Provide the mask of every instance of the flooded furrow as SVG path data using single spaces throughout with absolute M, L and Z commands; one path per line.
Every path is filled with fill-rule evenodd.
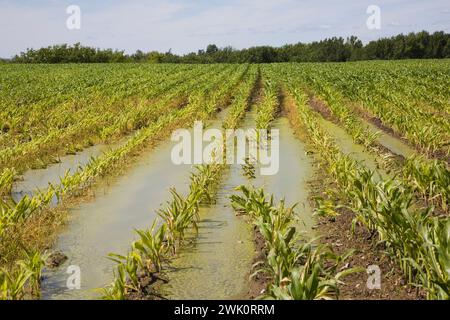
M 314 220 L 312 216 L 313 212 L 309 202 L 309 196 L 311 192 L 311 186 L 309 182 L 314 178 L 314 173 L 313 158 L 307 154 L 305 146 L 303 142 L 297 139 L 288 119 L 284 117 L 280 117 L 273 121 L 272 128 L 279 130 L 280 141 L 279 148 L 279 170 L 277 174 L 264 176 L 258 175 L 255 182 L 256 186 L 263 187 L 267 194 L 273 194 L 277 201 L 285 199 L 286 205 L 290 206 L 297 204 L 296 211 L 299 218 L 298 231 L 307 237 L 311 237 L 313 233 Z
M 263 187 L 267 194 L 273 194 L 279 200 L 284 198 L 289 206 L 298 203 L 297 211 L 301 222 L 298 226 L 300 232 L 311 237 L 313 224 L 312 211 L 308 199 L 310 191 L 309 182 L 313 176 L 313 160 L 307 156 L 302 142 L 296 139 L 293 131 L 286 118 L 280 118 L 273 122 L 273 128 L 279 130 L 280 142 L 280 153 L 279 170 L 275 175 L 267 176 L 258 175 L 259 166 L 255 166 L 256 178 L 250 180 L 244 177 L 241 165 L 231 165 L 227 171 L 218 193 L 217 203 L 201 210 L 201 219 L 198 237 L 193 245 L 182 250 L 172 264 L 172 269 L 168 274 L 168 284 L 162 286 L 162 295 L 170 299 L 234 299 L 245 298 L 249 288 L 249 276 L 253 259 L 256 255 L 252 227 L 243 217 L 236 217 L 234 210 L 231 206 L 229 197 L 236 192 L 234 188 L 242 184 Z M 255 127 L 255 111 L 251 110 L 247 115 L 241 128 L 246 129 Z
M 200 209 L 201 220 L 199 224 L 199 231 L 192 245 L 181 249 L 172 263 L 167 275 L 169 282 L 161 287 L 161 294 L 167 299 L 235 299 L 244 298 L 248 287 L 248 280 L 254 255 L 254 248 L 252 228 L 242 217 L 237 217 L 230 203 L 229 197 L 233 193 L 236 186 L 245 183 L 245 179 L 241 176 L 240 167 L 232 166 L 225 174 L 224 181 L 220 185 L 216 203 Z
M 235 299 L 244 298 L 248 288 L 249 275 L 255 252 L 252 227 L 241 217 L 237 217 L 231 205 L 229 197 L 235 192 L 234 187 L 248 183 L 243 176 L 239 165 L 235 164 L 229 166 L 219 187 L 215 204 L 201 208 L 200 213 L 201 220 L 199 224 L 199 229 L 193 245 L 182 249 L 172 263 L 167 275 L 169 282 L 161 287 L 161 294 L 168 299 Z M 242 128 L 254 128 L 255 110 L 248 112 L 243 122 Z
M 320 124 L 323 129 L 333 138 L 336 144 L 339 148 L 344 154 L 348 154 L 351 158 L 357 161 L 363 165 L 367 168 L 379 174 L 374 176 L 377 180 L 381 177 L 387 177 L 388 175 L 385 171 L 379 168 L 376 161 L 376 157 L 368 152 L 363 146 L 355 143 L 350 135 L 342 128 L 332 122 L 327 120 L 322 117 L 319 117 Z
M 111 252 L 125 254 L 135 237 L 134 229 L 142 229 L 150 227 L 157 215 L 156 211 L 170 198 L 169 188 L 175 187 L 180 194 L 187 194 L 189 186 L 192 165 L 174 165 L 171 159 L 171 151 L 176 142 L 166 139 L 150 151 L 142 155 L 136 163 L 125 174 L 96 187 L 93 191 L 95 195 L 93 199 L 71 209 L 69 213 L 69 220 L 65 229 L 58 238 L 53 249 L 64 253 L 69 258 L 64 264 L 54 270 L 46 269 L 43 274 L 42 291 L 43 299 L 90 299 L 99 297 L 99 292 L 95 290 L 109 284 L 112 280 L 114 263 L 108 259 L 107 255 Z M 81 271 L 81 289 L 70 290 L 67 286 L 67 281 L 70 275 L 66 273 L 69 266 L 76 266 Z M 221 120 L 226 114 L 226 110 L 219 114 L 218 119 L 211 122 L 211 126 L 220 127 Z
M 412 156 L 417 154 L 415 150 L 409 146 L 399 139 L 381 130 L 377 127 L 371 123 L 361 119 L 365 127 L 372 133 L 379 132 L 379 136 L 377 142 L 383 146 L 388 149 L 393 153 L 401 156 L 405 158 L 408 158 Z
M 127 138 L 123 138 L 119 142 L 112 144 L 98 144 L 84 149 L 76 154 L 59 157 L 59 162 L 54 164 L 49 165 L 45 168 L 28 170 L 21 176 L 19 180 L 14 183 L 11 194 L 14 201 L 18 202 L 25 196 L 33 197 L 39 190 L 44 190 L 48 188 L 50 183 L 51 184 L 55 185 L 60 183 L 60 178 L 64 177 L 67 171 L 73 173 L 80 167 L 82 167 L 89 163 L 91 159 L 99 156 L 108 151 L 119 147 L 126 143 Z M 57 198 L 55 197 L 52 202 L 53 206 L 57 204 Z

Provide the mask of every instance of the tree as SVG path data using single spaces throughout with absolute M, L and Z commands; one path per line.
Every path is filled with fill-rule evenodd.
M 219 48 L 214 44 L 209 44 L 206 49 L 206 54 L 210 55 L 215 53 L 219 51 Z

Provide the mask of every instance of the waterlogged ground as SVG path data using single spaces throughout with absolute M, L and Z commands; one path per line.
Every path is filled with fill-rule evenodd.
M 235 192 L 234 188 L 247 182 L 242 173 L 240 165 L 235 164 L 229 166 L 219 187 L 217 197 L 217 203 L 201 210 L 201 221 L 199 225 L 199 233 L 194 243 L 190 246 L 182 249 L 172 263 L 172 268 L 167 275 L 169 280 L 168 284 L 161 287 L 161 294 L 169 299 L 236 299 L 243 298 L 247 292 L 250 272 L 255 252 L 252 228 L 242 217 L 237 217 L 231 205 L 229 197 Z M 246 115 L 241 128 L 246 129 L 255 127 L 255 111 L 253 110 Z
M 268 195 L 273 194 L 277 201 L 284 197 L 288 206 L 298 202 L 297 212 L 300 219 L 298 226 L 299 230 L 307 236 L 312 234 L 312 227 L 313 223 L 312 212 L 308 202 L 309 186 L 308 181 L 312 178 L 313 172 L 312 161 L 306 154 L 303 144 L 296 139 L 287 119 L 282 117 L 273 122 L 273 128 L 279 130 L 280 138 L 280 165 L 279 170 L 275 175 L 267 176 L 260 176 L 259 165 L 255 167 L 256 179 L 247 179 L 244 175 L 240 165 L 232 165 L 227 172 L 218 192 L 217 203 L 201 210 L 201 221 L 197 240 L 190 246 L 182 250 L 172 264 L 173 269 L 168 272 L 168 283 L 161 288 L 162 294 L 169 299 L 234 299 L 245 298 L 249 287 L 249 277 L 253 260 L 256 255 L 253 239 L 252 225 L 246 222 L 245 217 L 236 217 L 229 200 L 230 194 L 236 194 L 235 187 L 242 184 L 251 184 L 257 187 L 263 187 Z M 246 129 L 255 127 L 255 111 L 250 111 L 244 120 L 242 128 Z
M 64 176 L 67 171 L 74 172 L 81 166 L 86 165 L 92 157 L 97 157 L 114 146 L 100 144 L 84 149 L 84 150 L 73 155 L 67 155 L 59 158 L 59 162 L 48 166 L 47 168 L 41 169 L 29 170 L 24 173 L 20 180 L 13 185 L 12 196 L 15 201 L 20 201 L 25 195 L 32 196 L 39 190 L 44 190 L 49 187 L 49 183 L 56 185 L 60 183 L 60 178 Z M 55 198 L 52 205 L 56 204 L 56 200 Z
M 61 266 L 55 270 L 45 270 L 44 275 L 44 280 L 42 284 L 43 299 L 88 299 L 99 297 L 99 293 L 96 289 L 103 287 L 112 281 L 114 263 L 106 258 L 110 252 L 125 254 L 135 237 L 134 229 L 142 229 L 150 227 L 157 215 L 156 211 L 170 199 L 169 189 L 173 187 L 181 194 L 187 194 L 189 186 L 189 179 L 192 169 L 192 165 L 174 165 L 171 159 L 171 152 L 175 143 L 167 139 L 152 150 L 141 156 L 140 160 L 124 175 L 114 179 L 107 186 L 103 185 L 94 190 L 95 198 L 70 210 L 68 226 L 58 238 L 54 248 L 68 256 L 68 260 Z M 66 272 L 69 265 L 79 266 L 81 270 L 81 290 L 68 290 L 66 283 L 69 276 Z M 226 113 L 222 111 L 216 120 L 211 122 L 210 126 L 220 128 L 221 122 Z
M 180 166 L 173 165 L 170 158 L 171 143 L 164 143 L 146 156 L 125 176 L 120 177 L 111 182 L 109 186 L 104 186 L 95 190 L 95 199 L 80 205 L 70 210 L 70 219 L 66 229 L 59 237 L 54 248 L 68 256 L 68 261 L 57 270 L 44 272 L 43 293 L 43 299 L 66 299 L 91 298 L 99 295 L 92 290 L 107 285 L 112 279 L 113 263 L 105 257 L 110 253 L 126 253 L 135 236 L 134 229 L 149 228 L 156 216 L 156 210 L 160 208 L 164 201 L 169 200 L 169 188 L 174 187 L 181 192 L 187 192 L 191 166 L 184 165 Z M 66 283 L 67 279 L 66 268 L 70 265 L 78 265 L 81 269 L 81 290 L 67 290 Z
M 60 179 L 67 173 L 72 174 L 89 163 L 91 159 L 101 156 L 104 153 L 122 146 L 126 143 L 128 137 L 124 137 L 118 141 L 110 144 L 99 144 L 88 147 L 74 154 L 59 157 L 58 162 L 47 166 L 46 168 L 28 170 L 21 176 L 19 180 L 14 183 L 12 191 L 12 197 L 14 201 L 18 202 L 25 196 L 31 197 L 41 190 L 46 190 L 50 184 L 57 185 L 60 183 Z M 58 200 L 55 196 L 51 205 L 53 206 L 57 205 Z
M 403 142 L 399 139 L 379 129 L 374 125 L 368 122 L 363 121 L 370 132 L 379 132 L 379 137 L 377 140 L 377 142 L 396 154 L 405 157 L 403 158 L 408 158 L 412 156 L 417 154 L 415 150 Z
M 201 209 L 201 221 L 199 225 L 199 233 L 192 244 L 182 249 L 172 263 L 167 275 L 169 282 L 161 287 L 161 294 L 170 299 L 232 299 L 245 298 L 248 291 L 252 263 L 256 255 L 252 227 L 244 217 L 237 217 L 231 206 L 229 198 L 237 185 L 251 184 L 257 187 L 263 187 L 268 195 L 272 193 L 277 201 L 284 198 L 289 206 L 297 203 L 296 211 L 300 219 L 297 226 L 302 233 L 311 236 L 314 223 L 308 197 L 310 190 L 309 182 L 313 177 L 313 163 L 302 142 L 296 139 L 287 119 L 279 117 L 271 126 L 279 131 L 280 140 L 279 151 L 279 171 L 274 175 L 262 177 L 256 165 L 256 179 L 250 180 L 243 176 L 241 165 L 231 165 L 226 170 L 218 191 L 216 204 Z M 187 194 L 191 165 L 174 165 L 170 158 L 174 143 L 168 139 L 153 150 L 141 156 L 139 161 L 123 176 L 117 177 L 95 188 L 95 197 L 71 209 L 67 227 L 58 238 L 54 248 L 68 256 L 68 260 L 58 269 L 44 271 L 43 299 L 89 299 L 99 297 L 100 293 L 96 289 L 103 287 L 112 281 L 114 263 L 106 258 L 109 252 L 126 253 L 135 237 L 133 229 L 148 228 L 157 216 L 156 212 L 170 197 L 169 188 L 174 187 L 182 194 Z M 67 289 L 67 268 L 73 264 L 81 269 L 81 290 L 71 290 Z M 244 120 L 242 129 L 255 128 L 255 111 L 250 111 Z M 227 112 L 223 112 L 208 127 L 219 128 Z M 57 175 L 59 171 L 50 166 L 53 173 L 48 173 L 41 181 Z M 73 168 L 63 160 L 60 166 Z M 79 157 L 77 164 L 83 163 Z M 24 179 L 29 182 L 34 179 Z
M 297 204 L 295 211 L 297 212 L 299 219 L 298 227 L 300 232 L 306 236 L 312 236 L 312 228 L 314 224 L 314 220 L 312 216 L 313 212 L 309 202 L 309 195 L 311 191 L 310 181 L 314 178 L 313 158 L 307 154 L 304 144 L 296 138 L 288 120 L 284 117 L 281 117 L 272 122 L 272 128 L 279 130 L 280 140 L 279 152 L 280 156 L 279 172 L 275 175 L 269 175 L 265 176 L 257 175 L 256 186 L 263 187 L 267 194 L 273 194 L 277 202 L 282 199 L 285 199 L 287 207 Z
M 330 136 L 332 136 L 335 142 L 341 151 L 342 152 L 349 155 L 350 157 L 376 173 L 374 177 L 375 179 L 379 179 L 379 177 L 388 177 L 387 173 L 383 170 L 378 168 L 375 156 L 367 152 L 362 145 L 356 144 L 351 136 L 344 129 L 333 123 L 323 118 L 320 118 L 320 124 Z
M 253 233 L 251 226 L 241 217 L 236 217 L 233 209 L 230 204 L 229 196 L 233 193 L 235 186 L 245 183 L 245 179 L 242 177 L 239 166 L 234 165 L 225 173 L 224 182 L 220 184 L 216 204 L 202 208 L 200 212 L 201 220 L 199 224 L 199 233 L 193 244 L 182 249 L 173 261 L 167 275 L 169 282 L 161 288 L 162 295 L 169 299 L 238 299 L 244 297 L 248 288 L 248 279 L 254 255 Z

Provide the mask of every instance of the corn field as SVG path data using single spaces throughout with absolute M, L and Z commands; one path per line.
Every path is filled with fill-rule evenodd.
M 359 239 L 369 246 L 381 246 L 389 260 L 399 271 L 404 282 L 400 290 L 417 289 L 427 299 L 449 300 L 450 294 L 450 60 L 411 61 L 332 63 L 314 63 L 179 65 L 168 64 L 18 65 L 0 65 L 0 300 L 41 299 L 43 273 L 49 269 L 48 261 L 62 228 L 71 229 L 67 221 L 80 203 L 101 201 L 90 194 L 104 184 L 113 184 L 159 146 L 167 144 L 173 131 L 180 128 L 191 128 L 195 121 L 220 121 L 220 131 L 249 127 L 267 130 L 278 127 L 279 118 L 287 118 L 299 144 L 307 148 L 306 156 L 314 165 L 319 186 L 312 187 L 307 181 L 297 181 L 308 186 L 312 217 L 317 221 L 333 222 L 347 211 L 352 216 L 342 231 L 358 238 L 358 229 L 370 234 L 370 239 Z M 355 250 L 337 253 L 325 240 L 328 229 L 314 228 L 314 236 L 306 236 L 300 216 L 307 206 L 303 203 L 287 203 L 282 195 L 276 196 L 257 183 L 261 178 L 255 165 L 248 156 L 238 171 L 244 181 L 224 191 L 224 183 L 234 167 L 220 161 L 192 166 L 185 193 L 175 185 L 167 190 L 158 210 L 149 213 L 145 229 L 133 224 L 134 233 L 124 228 L 123 232 L 131 239 L 126 251 L 103 253 L 112 266 L 108 272 L 111 281 L 98 288 L 100 298 L 117 300 L 158 298 L 165 296 L 160 283 L 169 282 L 173 262 L 198 243 L 209 210 L 219 210 L 216 201 L 221 193 L 227 192 L 228 205 L 234 213 L 229 220 L 251 227 L 253 251 L 261 251 L 246 275 L 229 275 L 245 279 L 246 284 L 263 279 L 264 290 L 257 295 L 258 299 L 302 300 L 352 298 L 351 292 L 342 293 L 348 278 L 366 272 L 366 265 L 349 265 Z M 43 172 L 96 145 L 108 145 L 108 149 L 58 176 L 58 180 L 17 199 L 17 185 L 33 172 Z M 408 157 L 392 149 L 382 138 L 386 135 L 414 151 Z M 343 147 L 343 136 L 362 156 L 375 159 L 375 170 Z M 338 126 L 340 135 L 326 127 L 326 122 Z M 124 208 L 123 213 L 132 219 L 134 213 Z M 280 158 L 291 156 L 286 152 L 280 152 Z

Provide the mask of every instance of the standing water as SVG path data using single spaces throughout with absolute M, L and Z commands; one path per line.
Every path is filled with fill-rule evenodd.
M 135 229 L 142 229 L 150 227 L 157 215 L 156 211 L 162 206 L 165 201 L 170 199 L 169 188 L 174 187 L 182 194 L 188 193 L 191 165 L 174 165 L 171 159 L 171 151 L 175 143 L 168 139 L 149 152 L 141 156 L 139 161 L 124 175 L 116 178 L 107 185 L 98 186 L 94 191 L 95 197 L 93 201 L 84 203 L 70 210 L 68 223 L 66 228 L 57 239 L 54 249 L 63 253 L 68 256 L 68 260 L 55 270 L 45 270 L 42 285 L 42 293 L 43 299 L 90 299 L 99 297 L 97 289 L 103 287 L 111 282 L 113 278 L 114 263 L 106 257 L 111 252 L 125 254 L 135 238 Z M 70 275 L 66 273 L 69 266 L 75 266 L 80 268 L 81 276 L 81 289 L 68 290 L 67 281 Z M 219 118 L 211 124 L 218 127 L 220 123 Z
M 236 299 L 245 297 L 248 287 L 248 280 L 254 255 L 254 246 L 251 226 L 242 218 L 236 216 L 229 199 L 235 187 L 245 183 L 245 179 L 241 174 L 240 166 L 234 164 L 227 170 L 223 181 L 219 186 L 216 203 L 200 210 L 201 219 L 197 236 L 193 245 L 180 250 L 176 257 L 171 263 L 171 268 L 168 272 L 169 283 L 161 287 L 161 294 L 169 299 Z M 254 123 L 254 112 L 250 112 L 244 123 L 244 128 L 250 128 Z
M 344 129 L 333 123 L 321 117 L 320 118 L 320 123 L 327 133 L 332 137 L 339 148 L 344 154 L 348 154 L 351 158 L 357 161 L 372 171 L 376 172 L 379 176 L 375 175 L 375 179 L 379 179 L 381 177 L 387 177 L 388 175 L 385 171 L 379 168 L 377 164 L 376 157 L 368 152 L 362 145 L 356 144 L 351 136 Z
M 298 210 L 299 216 L 303 223 L 299 229 L 307 234 L 311 234 L 312 220 L 312 211 L 308 202 L 309 186 L 307 182 L 312 176 L 313 171 L 311 160 L 306 156 L 303 145 L 296 139 L 287 119 L 281 118 L 273 122 L 273 127 L 280 130 L 280 170 L 274 176 L 263 176 L 257 175 L 256 179 L 248 180 L 244 177 L 241 167 L 237 165 L 231 165 L 218 192 L 217 203 L 201 210 L 201 219 L 198 236 L 193 246 L 181 250 L 172 264 L 173 269 L 168 274 L 169 279 L 168 284 L 162 286 L 161 293 L 169 299 L 233 299 L 246 298 L 249 286 L 249 276 L 253 259 L 256 255 L 253 239 L 252 225 L 245 221 L 244 217 L 237 217 L 230 203 L 230 195 L 237 192 L 233 188 L 242 184 L 252 184 L 256 187 L 263 187 L 268 194 L 274 194 L 277 199 L 285 198 L 288 204 L 299 203 Z M 245 118 L 242 128 L 247 129 L 255 127 L 255 112 L 251 110 Z M 259 171 L 256 165 L 256 174 Z
M 18 202 L 25 196 L 33 197 L 39 190 L 44 190 L 49 187 L 50 183 L 54 185 L 59 184 L 61 178 L 68 172 L 72 173 L 76 172 L 79 167 L 82 167 L 89 163 L 91 159 L 99 156 L 105 152 L 121 145 L 127 140 L 123 138 L 121 141 L 115 144 L 98 144 L 87 148 L 75 154 L 60 157 L 58 163 L 52 164 L 42 169 L 34 169 L 26 171 L 23 175 L 20 180 L 14 183 L 12 193 L 12 197 L 14 201 Z M 57 205 L 57 200 L 56 196 L 53 200 L 52 205 Z
M 35 169 L 26 171 L 21 178 L 22 179 L 13 184 L 12 197 L 17 202 L 21 200 L 25 195 L 29 196 L 33 196 L 37 190 L 42 190 L 48 188 L 50 184 L 58 184 L 61 176 L 62 178 L 69 169 L 72 172 L 76 171 L 78 167 L 87 164 L 91 158 L 99 155 L 107 149 L 107 145 L 96 145 L 85 149 L 81 152 L 71 155 L 60 157 L 59 162 L 42 169 Z
M 304 235 L 311 236 L 314 223 L 312 215 L 313 211 L 309 203 L 310 187 L 309 183 L 314 177 L 313 159 L 307 153 L 304 145 L 300 140 L 296 138 L 294 132 L 289 123 L 288 118 L 281 117 L 272 122 L 272 129 L 279 129 L 280 141 L 280 161 L 279 172 L 275 175 L 261 176 L 256 179 L 260 180 L 267 194 L 273 194 L 277 201 L 285 199 L 287 207 L 297 204 L 295 211 L 300 219 L 299 231 Z
M 368 122 L 364 121 L 364 123 L 370 132 L 379 132 L 379 136 L 377 142 L 384 146 L 392 152 L 405 158 L 408 158 L 416 154 L 415 150 L 409 146 L 399 139 L 379 129 L 374 125 Z

